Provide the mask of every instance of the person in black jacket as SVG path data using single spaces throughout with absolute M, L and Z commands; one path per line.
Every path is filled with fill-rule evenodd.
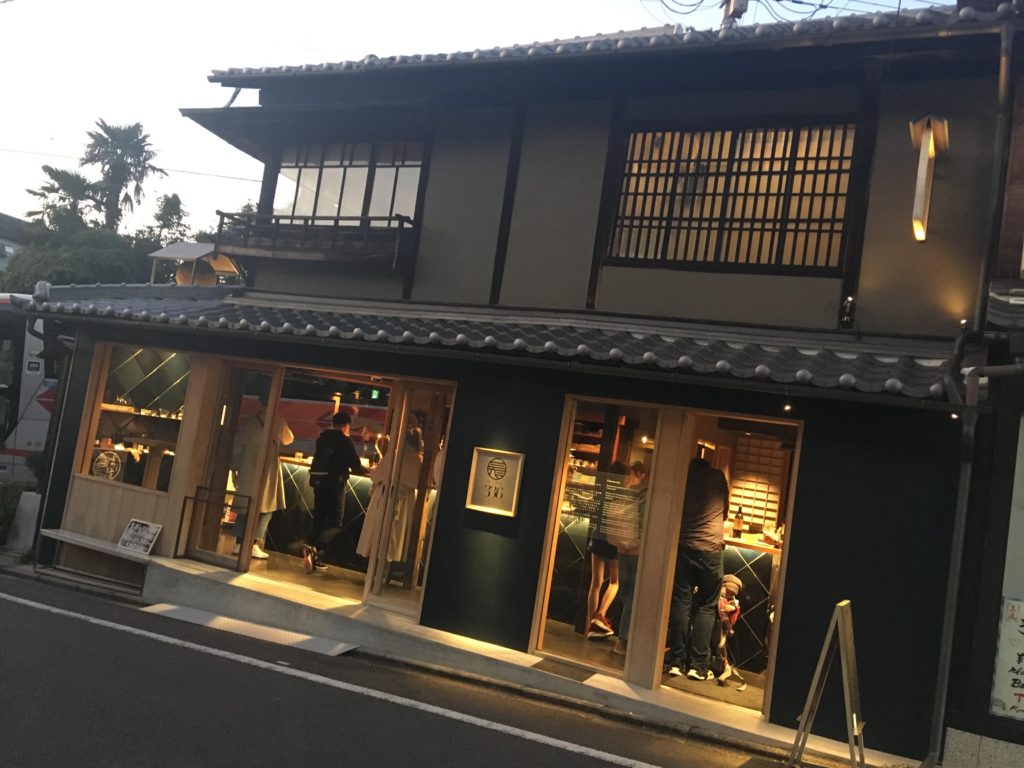
M 328 568 L 322 558 L 323 551 L 340 530 L 343 513 L 346 485 L 350 474 L 367 475 L 368 471 L 361 464 L 353 442 L 349 436 L 351 428 L 351 418 L 347 413 L 339 412 L 332 417 L 332 428 L 323 431 L 317 439 L 309 477 L 310 484 L 314 491 L 314 503 L 313 524 L 309 539 L 313 544 L 303 546 L 303 564 L 307 573 Z

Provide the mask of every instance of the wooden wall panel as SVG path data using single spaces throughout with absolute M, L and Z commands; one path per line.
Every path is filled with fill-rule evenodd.
M 164 527 L 152 554 L 170 555 L 173 548 L 172 538 L 177 527 L 179 507 L 168 503 L 168 494 L 86 476 L 79 475 L 72 478 L 62 529 L 110 542 L 117 542 L 130 519 L 136 518 L 159 524 Z

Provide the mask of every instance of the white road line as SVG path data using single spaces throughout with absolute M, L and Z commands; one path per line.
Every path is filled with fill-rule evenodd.
M 74 612 L 6 594 L 0 592 L 0 599 L 24 606 L 119 631 L 218 657 L 277 673 L 298 678 L 344 691 L 368 697 L 486 729 L 569 752 L 593 758 L 610 764 L 632 768 L 659 768 L 652 764 L 623 757 L 470 715 L 373 689 L 336 680 L 323 676 L 172 637 Z

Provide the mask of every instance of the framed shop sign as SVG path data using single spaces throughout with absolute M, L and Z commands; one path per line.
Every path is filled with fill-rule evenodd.
M 516 517 L 519 490 L 524 458 L 524 454 L 482 447 L 475 447 L 472 461 L 466 505 L 468 509 L 501 516 Z
M 132 551 L 140 554 L 149 555 L 162 528 L 161 525 L 136 519 L 131 519 L 125 529 L 117 545 L 120 548 Z
M 990 708 L 991 714 L 1004 717 L 1024 720 L 1024 600 L 1003 597 L 999 626 L 997 652 Z

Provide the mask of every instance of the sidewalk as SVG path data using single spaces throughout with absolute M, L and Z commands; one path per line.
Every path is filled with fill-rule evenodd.
M 182 559 L 152 558 L 141 603 L 187 607 L 326 640 L 354 644 L 363 653 L 425 668 L 437 673 L 510 689 L 524 695 L 547 698 L 592 709 L 599 714 L 645 724 L 778 758 L 786 755 L 795 737 L 795 730 L 765 722 L 757 712 L 669 689 L 653 691 L 634 687 L 615 677 L 598 672 L 581 681 L 557 674 L 558 665 L 540 657 L 418 625 L 410 618 L 342 598 L 331 597 L 302 587 Z M 847 744 L 811 736 L 805 758 L 824 765 L 849 764 Z M 39 578 L 30 565 L 19 564 L 16 558 L 0 552 L 0 570 L 32 578 Z M 869 750 L 867 762 L 875 766 L 914 765 L 915 761 Z M 95 586 L 68 581 L 70 586 L 97 592 Z

